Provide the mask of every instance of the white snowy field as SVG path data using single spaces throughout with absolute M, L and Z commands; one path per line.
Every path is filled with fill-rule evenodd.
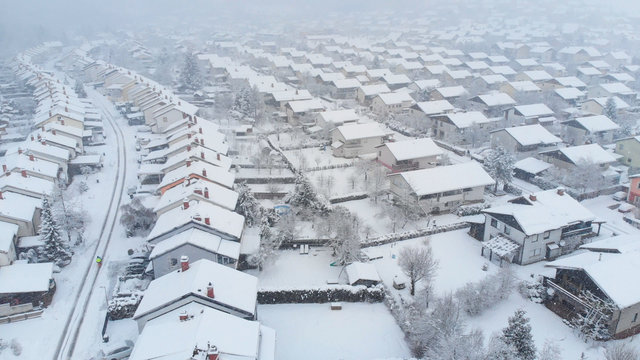
M 263 305 L 258 306 L 258 318 L 261 323 L 276 330 L 276 358 L 281 360 L 316 359 L 362 359 L 407 358 L 411 355 L 403 334 L 384 304 L 342 303 L 342 310 L 331 310 L 328 304 L 297 304 Z
M 303 169 L 334 165 L 351 164 L 358 159 L 351 159 L 335 157 L 332 155 L 331 148 L 328 146 L 323 149 L 318 147 L 283 151 L 283 153 L 286 157 L 296 168 Z

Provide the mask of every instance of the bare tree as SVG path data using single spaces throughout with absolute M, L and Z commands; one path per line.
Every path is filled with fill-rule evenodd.
M 410 284 L 410 294 L 415 296 L 416 283 L 423 280 L 429 283 L 434 279 L 437 270 L 439 262 L 434 256 L 431 248 L 429 244 L 423 247 L 406 247 L 401 250 L 399 254 L 399 259 L 398 263 L 405 275 L 409 276 Z
M 604 355 L 606 360 L 638 360 L 640 357 L 640 355 L 637 350 L 636 350 L 624 343 L 617 343 L 615 344 L 610 344 L 606 349 Z

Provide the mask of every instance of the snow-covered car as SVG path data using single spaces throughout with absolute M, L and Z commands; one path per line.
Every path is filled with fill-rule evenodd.
M 139 186 L 137 186 L 131 187 L 127 189 L 127 193 L 131 199 L 132 199 L 137 196 L 141 196 L 148 195 L 152 194 L 154 191 L 156 186 L 137 185 Z
M 622 201 L 626 200 L 627 196 L 627 193 L 623 191 L 618 191 L 612 195 L 612 198 L 617 201 Z
M 119 360 L 128 359 L 132 351 L 134 346 L 133 342 L 129 340 L 125 340 L 125 342 L 109 349 L 107 349 L 102 358 L 104 360 Z

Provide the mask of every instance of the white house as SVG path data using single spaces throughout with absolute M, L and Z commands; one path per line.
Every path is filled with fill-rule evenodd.
M 617 161 L 617 157 L 607 151 L 597 144 L 588 144 L 562 148 L 540 152 L 540 155 L 544 161 L 551 163 L 561 168 L 570 169 L 584 161 L 592 162 L 604 170 Z
M 405 92 L 397 92 L 395 93 L 387 93 L 379 94 L 372 100 L 371 108 L 374 112 L 378 114 L 399 113 L 403 113 L 408 111 L 407 109 L 412 106 L 415 102 L 409 94 Z
M 572 144 L 583 144 L 588 140 L 603 144 L 608 144 L 613 142 L 614 132 L 621 127 L 604 115 L 593 115 L 595 116 L 580 117 L 567 121 L 563 122 L 565 129 L 567 141 Z
M 17 257 L 16 252 L 16 246 L 19 227 L 17 224 L 6 222 L 4 221 L 0 221 L 0 267 L 4 266 L 11 265 Z
M 366 123 L 364 124 L 352 124 L 340 126 L 331 131 L 332 139 L 332 147 L 333 155 L 339 157 L 344 157 L 349 158 L 376 152 L 376 147 L 384 143 L 389 135 L 382 129 L 378 123 Z
M 423 138 L 421 139 L 415 139 L 393 142 L 389 142 L 378 146 L 378 150 L 377 161 L 394 172 L 406 171 L 430 168 L 437 165 L 443 152 L 430 138 Z
M 516 106 L 506 112 L 507 122 L 509 124 L 515 125 L 530 124 L 535 124 L 539 123 L 539 119 L 549 117 L 554 115 L 554 111 L 544 104 L 540 103 L 538 104 L 533 104 Z
M 480 164 L 474 161 L 464 163 L 398 173 L 389 175 L 391 192 L 400 199 L 410 196 L 416 199 L 425 213 L 449 211 L 454 209 L 461 205 L 483 201 L 484 188 L 496 182 L 486 173 Z
M 549 131 L 539 124 L 528 125 L 513 127 L 492 131 L 490 135 L 492 148 L 500 146 L 514 154 L 519 158 L 523 158 L 546 148 L 562 143 L 562 140 L 549 132 Z

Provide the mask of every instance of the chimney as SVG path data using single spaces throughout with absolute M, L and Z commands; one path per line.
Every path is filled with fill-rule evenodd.
M 189 208 L 189 200 L 188 198 L 184 198 L 183 201 L 183 210 L 185 210 Z
M 35 161 L 34 155 L 33 154 L 29 154 L 29 160 L 31 161 Z
M 7 171 L 7 165 L 5 164 L 2 165 L 3 173 L 6 173 Z
M 209 192 L 207 187 L 205 187 L 204 192 L 204 197 L 207 199 L 209 199 Z
M 25 170 L 21 170 L 21 176 L 25 178 L 27 177 L 27 171 Z
M 68 107 L 65 106 L 65 112 L 68 112 Z
M 197 124 L 197 119 L 194 115 L 194 123 Z
M 1 189 L 0 191 L 0 200 L 3 200 L 4 199 L 3 196 Z
M 55 129 L 51 129 L 53 130 L 51 131 L 53 135 L 56 135 L 56 130 Z
M 216 346 L 211 346 L 208 351 L 207 354 L 207 359 L 205 360 L 218 360 L 219 356 L 219 352 Z
M 33 135 L 31 135 L 31 141 L 34 141 L 35 139 Z
M 40 141 L 42 139 L 41 134 L 38 134 L 37 137 L 38 140 Z
M 188 320 L 188 316 L 186 310 L 182 310 L 179 314 L 179 320 L 182 321 L 186 321 Z
M 202 175 L 203 177 L 207 177 L 207 174 L 206 169 L 202 169 Z
M 199 128 L 199 133 L 202 134 L 203 132 L 202 128 L 200 126 Z
M 204 220 L 206 225 L 210 225 L 210 219 L 209 217 L 205 217 L 205 218 Z
M 46 145 L 46 140 L 43 139 L 41 142 L 41 144 L 46 146 L 47 144 Z
M 217 153 L 217 160 L 220 161 L 221 159 L 220 153 Z
M 60 119 L 60 123 L 61 125 L 65 125 L 65 123 L 64 119 Z
M 191 145 L 187 145 L 187 150 L 188 152 L 191 151 Z
M 209 282 L 207 288 L 207 297 L 212 298 L 212 299 L 215 298 L 214 290 L 213 286 L 211 282 Z
M 49 117 L 52 117 L 52 113 L 53 112 L 49 111 Z
M 601 261 L 602 257 L 602 253 L 599 253 L 599 256 L 598 261 Z
M 188 128 L 191 128 L 192 124 L 190 122 L 187 124 Z
M 199 213 L 197 213 L 193 216 L 193 220 L 198 221 L 202 221 L 202 219 Z
M 198 188 L 195 189 L 194 192 L 196 194 L 202 195 L 202 189 L 198 187 Z
M 529 198 L 531 201 L 536 201 L 537 199 L 536 195 L 532 194 L 531 195 L 530 193 Z
M 560 186 L 557 190 L 557 194 L 560 196 L 563 196 L 565 192 L 565 189 L 561 187 Z
M 18 148 L 18 154 L 22 154 L 23 150 L 20 148 Z
M 187 256 L 182 256 L 180 260 L 181 267 L 181 271 L 184 272 L 188 270 L 189 268 L 189 257 Z
M 204 145 L 204 139 L 201 138 L 200 141 L 200 143 L 203 147 Z
M 188 133 L 187 136 L 188 139 L 192 138 L 191 137 L 191 133 Z
M 186 163 L 186 167 L 190 167 L 191 163 L 191 160 L 187 160 Z
M 205 155 L 204 152 L 200 152 L 202 153 L 200 155 L 202 159 L 205 159 Z

